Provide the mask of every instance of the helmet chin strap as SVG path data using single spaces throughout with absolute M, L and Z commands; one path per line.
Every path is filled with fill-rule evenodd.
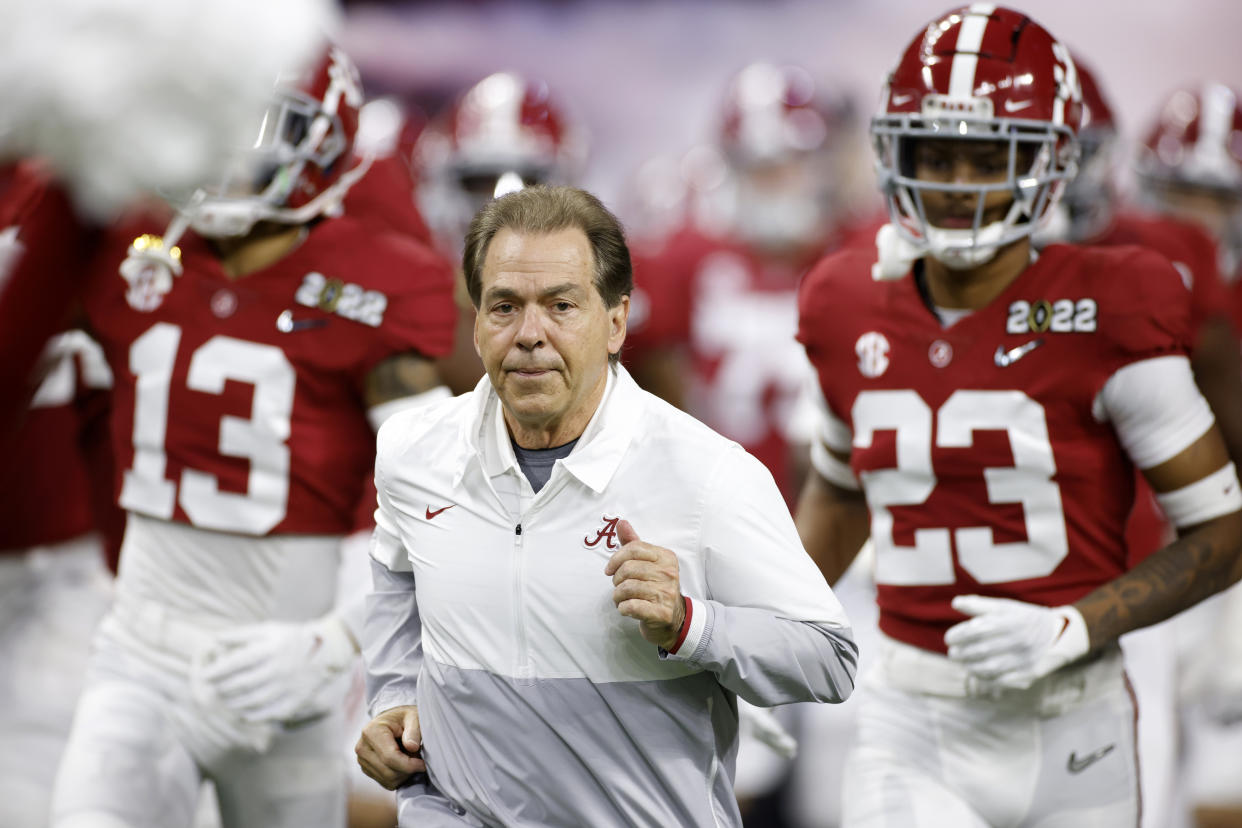
M 978 230 L 942 229 L 930 225 L 926 228 L 928 253 L 951 270 L 968 270 L 984 264 L 994 258 L 998 251 L 1005 233 L 1005 222 L 997 221 L 983 227 Z

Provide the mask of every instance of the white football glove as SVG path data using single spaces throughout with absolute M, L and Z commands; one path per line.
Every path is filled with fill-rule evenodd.
M 785 759 L 792 759 L 797 755 L 798 742 L 785 728 L 770 709 L 757 707 L 738 698 L 739 728 L 747 733 Z
M 951 627 L 944 636 L 949 657 L 966 668 L 971 675 L 987 684 L 1016 689 L 1028 689 L 1035 681 L 1089 652 L 1089 641 L 1085 622 L 1078 610 L 1071 606 L 1047 607 L 1013 600 L 972 595 L 954 597 L 952 609 L 972 617 Z
M 217 705 L 205 705 L 196 696 L 191 703 L 169 705 L 169 712 L 178 741 L 186 746 L 200 763 L 210 766 L 239 751 L 265 753 L 270 747 L 277 725 L 272 722 L 255 722 L 245 721 L 231 711 Z
M 216 702 L 248 722 L 278 721 L 293 722 L 330 712 L 341 706 L 349 686 L 350 671 L 357 653 L 356 645 L 339 616 L 330 614 L 313 621 L 300 623 L 266 622 L 234 628 L 217 634 L 205 653 L 196 684 Z

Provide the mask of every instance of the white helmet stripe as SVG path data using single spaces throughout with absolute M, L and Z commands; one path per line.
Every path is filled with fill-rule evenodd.
M 970 6 L 960 25 L 951 71 L 948 92 L 949 96 L 955 98 L 970 98 L 974 96 L 975 76 L 978 59 L 977 53 L 981 45 L 990 17 L 996 6 L 990 3 L 975 3 Z

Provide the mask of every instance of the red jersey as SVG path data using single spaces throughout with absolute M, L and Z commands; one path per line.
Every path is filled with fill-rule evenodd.
M 393 154 L 376 158 L 365 175 L 350 188 L 343 202 L 343 208 L 346 216 L 373 224 L 377 222 L 426 244 L 431 244 L 430 232 L 415 202 L 415 182 L 407 161 L 400 155 Z
M 817 372 L 828 407 L 852 432 L 851 466 L 862 484 L 870 507 L 881 628 L 889 637 L 944 653 L 943 634 L 963 617 L 950 608 L 952 596 L 974 592 L 1052 606 L 1072 602 L 1125 571 L 1124 529 L 1133 498 L 1134 471 L 1110 424 L 1096 419 L 1096 397 L 1117 368 L 1145 358 L 1187 352 L 1189 301 L 1182 279 L 1163 257 L 1139 248 L 1084 248 L 1053 244 L 990 304 L 945 329 L 925 303 L 913 276 L 877 283 L 869 273 L 875 255 L 847 250 L 818 264 L 801 286 L 799 335 Z
M 1091 242 L 1092 245 L 1116 246 L 1121 245 L 1136 245 L 1155 250 L 1173 263 L 1189 282 L 1191 290 L 1192 330 L 1197 330 L 1204 320 L 1228 315 L 1228 303 L 1227 292 L 1218 269 L 1216 246 L 1211 237 L 1197 226 L 1164 216 L 1146 216 L 1127 212 L 1118 214 L 1105 232 Z
M 363 483 L 374 463 L 374 436 L 367 421 L 363 395 L 366 376 L 382 359 L 411 350 L 433 358 L 450 349 L 455 320 L 451 268 L 431 249 L 389 231 L 376 232 L 357 221 L 344 218 L 319 222 L 299 246 L 272 266 L 236 280 L 228 278 L 205 241 L 189 232 L 181 243 L 183 272 L 164 296 L 134 296 L 117 270 L 130 244 L 146 226 L 132 226 L 113 235 L 88 287 L 86 309 L 115 377 L 113 440 L 120 472 L 119 501 L 127 510 L 208 529 L 254 535 L 274 533 L 345 534 L 350 530 Z
M 711 237 L 687 228 L 671 237 L 649 256 L 635 256 L 635 294 L 624 358 L 635 365 L 656 348 L 685 347 L 690 359 L 686 404 L 690 412 L 720 433 L 736 441 L 768 467 L 789 502 L 794 503 L 800 483 L 791 465 L 790 426 L 798 399 L 810 377 L 810 368 L 794 337 L 797 329 L 797 284 L 810 265 L 824 253 L 826 246 L 805 261 L 781 262 L 762 257 L 742 243 Z
M 81 289 L 87 261 L 98 240 L 98 231 L 79 220 L 66 192 L 32 162 L 23 162 L 0 167 L 0 352 L 5 356 L 0 362 L 0 452 L 6 453 L 35 386 L 31 380 L 39 355 L 48 339 L 65 328 L 73 302 Z
M 97 494 L 101 501 L 111 494 L 111 468 L 106 462 L 105 437 L 99 425 L 106 421 L 109 374 L 99 347 L 79 330 L 53 338 L 46 358 L 48 368 L 23 418 L 0 472 L 0 550 L 12 552 L 66 541 L 96 529 L 115 530 L 114 518 L 101 522 L 102 515 L 95 512 Z

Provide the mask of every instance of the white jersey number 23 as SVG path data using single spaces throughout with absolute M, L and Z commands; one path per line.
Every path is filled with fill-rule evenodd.
M 171 380 L 182 333 L 180 326 L 158 322 L 137 339 L 130 348 L 129 369 L 137 377 L 133 430 L 134 466 L 124 472 L 120 506 L 166 520 L 173 517 L 176 500 L 196 527 L 260 535 L 272 530 L 286 516 L 289 487 L 290 452 L 288 446 L 296 372 L 280 348 L 216 335 L 197 348 L 191 356 L 186 384 L 192 390 L 220 395 L 229 379 L 255 386 L 250 419 L 225 415 L 220 422 L 219 451 L 222 455 L 247 459 L 251 462 L 246 493 L 221 491 L 216 475 L 185 467 L 178 486 L 165 478 L 167 459 L 165 448 Z
M 904 586 L 948 584 L 955 581 L 950 538 L 955 542 L 960 565 L 979 583 L 999 583 L 1049 576 L 1069 552 L 1059 486 L 1052 479 L 1056 469 L 1043 406 L 1020 391 L 955 391 L 935 413 L 913 389 L 860 392 L 853 406 L 854 448 L 869 448 L 877 431 L 896 431 L 897 468 L 865 471 L 861 473 L 872 518 L 872 537 L 876 553 L 876 579 L 879 583 Z M 1006 431 L 1015 461 L 1012 467 L 990 467 L 983 470 L 989 504 L 1022 504 L 1027 541 L 996 543 L 991 526 L 915 529 L 913 547 L 895 545 L 890 507 L 919 505 L 928 499 L 938 482 L 932 466 L 932 446 L 966 448 L 972 446 L 974 430 Z

